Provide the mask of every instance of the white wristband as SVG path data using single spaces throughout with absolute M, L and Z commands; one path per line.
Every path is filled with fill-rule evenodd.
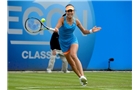
M 90 34 L 94 32 L 91 31 L 93 30 L 91 29 L 89 30 Z

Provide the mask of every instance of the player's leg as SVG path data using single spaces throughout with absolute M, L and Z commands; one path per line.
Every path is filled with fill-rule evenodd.
M 51 53 L 50 59 L 48 65 L 47 70 L 48 74 L 49 72 L 50 74 L 53 69 L 55 61 L 56 55 L 57 54 L 53 54 L 52 50 Z
M 87 81 L 86 76 L 85 78 L 82 74 L 81 76 L 80 70 L 78 70 L 77 65 L 76 67 L 77 64 L 73 58 L 72 57 L 70 53 L 70 52 L 66 54 L 65 55 L 65 56 L 73 71 L 76 73 L 80 80 L 81 85 L 86 85 L 87 83 Z M 80 65 L 78 65 L 78 66 L 82 66 Z M 78 64 L 80 64 L 79 62 Z M 80 67 L 80 68 L 81 68 L 82 67 Z
M 78 70 L 75 62 L 72 58 L 70 54 L 71 53 L 66 53 L 68 54 L 64 54 L 66 58 L 72 69 L 77 75 L 79 78 L 81 76 L 80 72 Z
M 83 68 L 81 63 L 77 56 L 78 44 L 72 44 L 70 48 L 70 55 L 71 57 L 74 61 L 81 76 L 79 77 L 81 78 L 79 78 L 82 85 L 86 85 L 87 84 L 87 80 L 85 76 L 84 75 Z
M 84 76 L 82 65 L 80 61 L 77 56 L 78 44 L 72 44 L 70 48 L 70 54 L 76 65 L 78 70 L 82 77 L 83 76 Z

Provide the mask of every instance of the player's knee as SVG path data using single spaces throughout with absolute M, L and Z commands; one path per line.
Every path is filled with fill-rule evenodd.
M 71 57 L 74 59 L 78 58 L 76 57 L 78 56 L 74 53 L 70 53 Z

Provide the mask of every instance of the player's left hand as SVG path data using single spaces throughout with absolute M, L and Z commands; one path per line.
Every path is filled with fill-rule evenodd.
M 102 29 L 100 28 L 102 27 L 96 27 L 95 25 L 92 29 L 92 32 L 96 32 Z

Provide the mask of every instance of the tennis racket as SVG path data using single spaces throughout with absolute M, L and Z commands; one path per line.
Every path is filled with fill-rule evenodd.
M 34 17 L 32 17 L 28 18 L 25 22 L 25 28 L 28 32 L 33 33 L 37 33 L 41 31 L 46 30 L 54 31 L 55 29 L 54 28 L 50 28 L 50 27 L 44 25 L 39 19 Z

